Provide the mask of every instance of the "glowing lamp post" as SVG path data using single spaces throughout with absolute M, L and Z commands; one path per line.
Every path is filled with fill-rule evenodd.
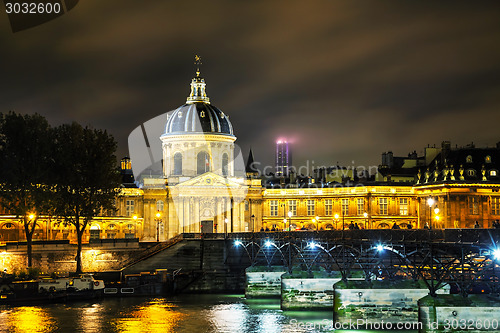
M 334 216 L 335 222 L 336 220 L 336 226 L 339 221 L 339 214 L 336 213 Z
M 292 211 L 288 211 L 289 228 L 289 231 L 291 231 L 291 223 L 293 214 Z M 286 228 L 286 223 L 285 226 Z
M 156 230 L 156 234 L 157 242 L 159 242 L 159 227 L 161 220 L 161 218 L 162 216 L 160 211 L 156 211 L 158 212 L 155 215 L 155 219 L 157 226 Z
M 439 209 L 437 206 L 434 210 L 435 216 L 436 226 L 440 219 L 440 216 L 438 215 L 440 210 Z
M 366 212 L 364 212 L 363 215 L 365 219 L 365 228 L 368 228 L 367 217 L 368 219 L 368 213 Z
M 429 207 L 429 227 L 432 227 L 432 207 L 435 203 L 435 200 L 431 197 L 430 196 L 427 200 L 427 203 Z
M 289 240 L 288 245 L 289 259 L 288 264 L 289 262 L 289 271 L 290 275 L 292 271 L 292 256 L 291 251 L 292 253 L 292 247 L 291 242 L 292 244 L 291 227 L 291 218 L 292 212 L 290 211 L 288 212 L 289 218 Z

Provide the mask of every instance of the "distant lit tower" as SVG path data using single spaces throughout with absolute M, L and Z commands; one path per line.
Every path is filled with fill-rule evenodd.
M 289 143 L 285 140 L 278 140 L 276 144 L 276 176 L 288 176 L 292 162 L 292 158 Z

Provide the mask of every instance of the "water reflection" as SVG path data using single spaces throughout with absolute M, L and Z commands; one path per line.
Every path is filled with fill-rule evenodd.
M 14 332 L 19 332 L 42 333 L 51 332 L 56 329 L 56 320 L 50 315 L 48 311 L 38 307 L 17 307 L 2 313 L 2 321 L 7 319 L 7 326 L 9 331 Z
M 344 332 L 332 328 L 332 311 L 282 311 L 279 306 L 280 300 L 245 299 L 240 295 L 186 295 L 178 297 L 165 299 L 137 298 L 105 299 L 95 303 L 76 303 L 65 305 L 49 305 L 11 308 L 5 307 L 0 309 L 0 332 L 37 333 L 68 332 L 79 333 L 158 332 L 165 333 L 169 332 L 184 333 L 200 332 L 283 333 L 301 333 Z M 362 333 L 369 331 L 348 331 Z
M 176 306 L 163 300 L 155 300 L 139 306 L 134 307 L 131 309 L 125 309 L 119 313 L 120 317 L 112 320 L 111 324 L 116 332 L 150 332 L 152 333 L 159 332 L 163 333 L 168 332 L 174 332 L 176 327 L 179 322 L 185 315 L 176 310 Z
M 96 303 L 87 307 L 77 308 L 77 319 L 78 327 L 82 327 L 82 331 L 91 333 L 92 332 L 100 332 L 103 330 L 102 323 L 103 325 L 102 318 L 102 313 L 104 309 L 102 305 L 98 303 Z

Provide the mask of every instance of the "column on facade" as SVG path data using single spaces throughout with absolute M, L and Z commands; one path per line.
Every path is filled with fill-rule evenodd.
M 193 232 L 197 232 L 196 230 L 201 226 L 201 222 L 200 205 L 200 198 L 198 197 L 194 197 L 196 198 L 191 198 L 193 213 L 191 221 L 192 227 Z M 207 231 L 204 232 L 213 232 L 209 230 Z

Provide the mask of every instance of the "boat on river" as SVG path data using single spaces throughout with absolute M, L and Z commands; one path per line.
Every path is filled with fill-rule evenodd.
M 104 281 L 95 279 L 91 274 L 83 274 L 79 276 L 71 278 L 42 278 L 38 280 L 24 281 L 4 281 L 0 283 L 0 305 L 4 304 L 13 305 L 27 305 L 45 303 L 51 303 L 75 301 L 93 299 L 101 297 L 105 288 Z

